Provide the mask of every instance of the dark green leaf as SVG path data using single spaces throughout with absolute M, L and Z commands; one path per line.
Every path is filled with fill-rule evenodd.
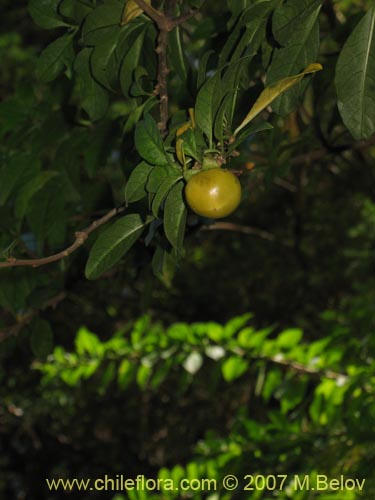
M 154 198 L 152 204 L 152 211 L 155 217 L 158 217 L 159 210 L 161 205 L 169 192 L 173 186 L 182 176 L 176 171 L 175 175 L 168 176 L 164 178 L 157 190 Z
M 80 94 L 82 107 L 88 114 L 93 121 L 101 119 L 107 111 L 109 103 L 109 97 L 107 91 L 98 83 L 94 79 L 90 70 L 90 60 L 92 49 L 84 48 L 78 55 L 75 62 L 74 68 L 78 76 Z
M 136 127 L 135 134 L 135 144 L 138 152 L 142 158 L 152 165 L 162 166 L 168 164 L 168 159 L 166 155 L 160 133 L 156 123 L 148 113 L 142 122 L 139 122 Z
M 274 128 L 270 123 L 262 121 L 264 122 L 256 123 L 252 122 L 247 126 L 243 129 L 240 132 L 236 137 L 235 142 L 231 143 L 230 147 L 228 148 L 228 152 L 230 152 L 237 148 L 240 144 L 248 138 L 257 133 L 266 130 L 270 130 Z
M 342 50 L 337 63 L 335 81 L 338 97 L 338 105 L 341 116 L 345 124 L 355 139 L 363 139 L 370 138 L 375 132 L 375 7 L 372 7 L 359 23 L 349 37 Z
M 200 58 L 199 62 L 197 78 L 197 89 L 199 90 L 201 86 L 202 86 L 206 79 L 207 67 L 209 60 L 211 56 L 215 52 L 212 50 L 210 50 L 203 54 L 204 55 Z
M 55 79 L 63 71 L 65 66 L 69 66 L 72 61 L 72 44 L 73 38 L 72 34 L 66 34 L 51 43 L 41 54 L 38 60 L 36 68 L 36 74 L 39 79 L 44 82 L 49 82 Z
M 48 182 L 59 173 L 52 171 L 45 171 L 38 174 L 21 188 L 16 200 L 15 211 L 17 217 L 22 218 L 26 213 L 29 206 L 30 201 L 46 184 Z
M 216 138 L 220 143 L 222 145 L 224 141 L 224 134 L 225 136 L 229 124 L 226 115 L 227 110 L 233 96 L 233 93 L 229 93 L 223 100 L 221 104 L 217 114 L 215 118 L 214 127 L 214 134 Z
M 138 201 L 147 195 L 146 189 L 146 185 L 148 177 L 152 169 L 150 165 L 145 162 L 142 162 L 136 166 L 132 172 L 126 184 L 125 189 L 125 199 L 126 203 L 130 203 Z
M 187 80 L 187 66 L 185 53 L 182 44 L 182 40 L 181 29 L 178 25 L 169 35 L 169 45 L 170 59 L 174 70 L 182 82 L 185 84 Z
M 11 194 L 18 185 L 31 179 L 40 169 L 40 162 L 38 159 L 34 158 L 27 154 L 21 153 L 13 156 L 8 160 L 5 161 L 5 165 L 0 170 L 0 205 L 4 205 Z
M 29 11 L 32 18 L 35 23 L 41 27 L 46 29 L 50 29 L 68 25 L 59 17 L 57 9 L 60 0 L 30 0 L 29 5 Z
M 158 189 L 160 185 L 164 179 L 167 175 L 167 173 L 165 167 L 162 167 L 154 166 L 149 176 L 146 187 L 147 191 L 154 194 Z
M 319 28 L 318 17 L 321 6 L 321 2 L 313 0 L 290 0 L 287 4 L 280 7 L 281 14 L 277 14 L 278 8 L 275 13 L 276 23 L 276 32 L 283 40 L 288 26 L 288 22 L 293 23 L 293 31 L 288 35 L 286 46 L 275 50 L 271 64 L 268 70 L 266 82 L 268 86 L 275 82 L 298 73 L 309 64 L 315 62 L 318 54 L 319 46 Z M 308 81 L 307 79 L 289 90 L 273 102 L 272 107 L 273 111 L 283 116 L 291 112 L 297 105 L 301 94 L 305 89 Z
M 113 60 L 121 30 L 118 26 L 110 28 L 105 41 L 94 47 L 90 61 L 92 73 L 96 80 L 105 87 L 110 89 L 114 88 L 116 81 L 113 81 L 113 66 L 111 66 L 111 61 Z
M 62 0 L 58 6 L 58 12 L 63 16 L 74 21 L 77 24 L 81 24 L 85 17 L 91 12 L 93 7 L 89 5 L 83 0 Z
M 168 240 L 177 250 L 181 250 L 183 244 L 186 222 L 187 212 L 183 196 L 184 182 L 179 182 L 174 185 L 167 196 L 164 208 L 164 228 L 165 234 Z
M 91 249 L 86 266 L 85 272 L 87 279 L 97 279 L 101 274 L 109 269 L 118 262 L 139 238 L 147 224 L 151 222 L 153 218 L 142 219 L 138 214 L 131 214 L 123 217 L 117 221 L 103 232 L 99 237 Z
M 209 141 L 210 148 L 212 145 L 212 141 L 214 120 L 220 104 L 221 100 L 220 75 L 220 71 L 217 71 L 208 81 L 203 84 L 197 96 L 195 107 L 195 119 L 198 126 L 206 135 Z
M 107 0 L 104 4 L 97 7 L 88 15 L 83 26 L 82 33 L 83 44 L 91 46 L 104 42 L 107 38 L 108 34 L 112 31 L 113 27 L 117 27 L 120 26 L 121 19 L 123 8 L 123 2 L 116 0 Z
M 307 18 L 312 15 L 317 11 L 319 12 L 323 0 L 288 0 L 288 1 L 279 6 L 275 11 L 272 18 L 272 28 L 275 39 L 282 45 L 288 45 L 290 42 L 290 38 L 296 29 L 300 29 L 301 24 L 305 23 Z
M 120 72 L 120 82 L 122 91 L 125 96 L 129 96 L 129 91 L 132 84 L 134 80 L 134 76 L 133 74 L 135 70 L 139 65 L 143 47 L 145 34 L 145 29 L 142 29 L 128 50 L 122 62 Z

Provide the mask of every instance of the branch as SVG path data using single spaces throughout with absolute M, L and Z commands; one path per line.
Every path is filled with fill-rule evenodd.
M 28 325 L 32 320 L 35 317 L 42 311 L 48 308 L 56 308 L 57 305 L 66 298 L 67 295 L 66 292 L 60 292 L 60 293 L 48 300 L 40 309 L 34 310 L 22 316 L 18 322 L 4 330 L 0 332 L 0 342 L 1 342 L 12 336 L 17 336 L 24 326 Z
M 375 143 L 375 135 L 369 139 L 364 141 L 360 141 L 353 144 L 349 145 L 338 146 L 336 150 L 331 151 L 326 148 L 322 148 L 311 152 L 306 154 L 302 154 L 295 157 L 290 160 L 291 165 L 297 165 L 305 163 L 309 163 L 323 158 L 328 155 L 338 153 L 336 154 L 340 154 L 343 152 L 352 150 L 354 151 L 365 150 L 374 145 Z
M 167 52 L 169 40 L 169 32 L 196 14 L 198 10 L 187 13 L 175 18 L 155 9 L 143 0 L 134 0 L 137 5 L 156 23 L 159 30 L 157 46 L 155 50 L 158 56 L 158 67 L 157 84 L 154 90 L 154 95 L 159 95 L 160 117 L 160 121 L 158 125 L 162 136 L 165 136 L 167 132 L 167 126 L 169 115 L 169 101 L 167 80 L 169 72 L 167 56 Z
M 24 266 L 38 267 L 44 265 L 59 261 L 68 256 L 74 252 L 85 243 L 89 235 L 99 227 L 106 223 L 111 219 L 125 210 L 125 206 L 123 206 L 113 209 L 99 219 L 95 221 L 85 229 L 75 232 L 75 240 L 72 245 L 71 245 L 64 250 L 44 258 L 28 259 L 18 259 L 14 257 L 9 257 L 6 262 L 0 262 L 0 268 L 6 268 Z
M 134 0 L 137 5 L 157 24 L 160 29 L 166 29 L 169 25 L 170 19 L 161 12 L 155 9 L 150 5 L 148 4 L 143 0 Z
M 243 234 L 255 236 L 269 241 L 278 241 L 276 237 L 272 233 L 256 228 L 228 222 L 218 222 L 210 225 L 203 225 L 200 229 L 204 231 L 221 230 L 231 231 L 238 232 Z M 286 241 L 280 241 L 280 243 L 286 246 L 290 247 L 292 245 Z
M 299 373 L 305 374 L 322 378 L 322 377 L 335 380 L 347 381 L 349 377 L 346 374 L 335 372 L 331 370 L 317 370 L 306 366 L 300 363 L 293 361 L 285 360 L 277 356 L 267 357 L 260 356 L 256 358 L 263 361 L 267 361 L 281 366 L 287 369 L 291 369 Z

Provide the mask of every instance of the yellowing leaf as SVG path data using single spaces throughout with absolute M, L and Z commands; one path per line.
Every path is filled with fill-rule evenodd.
M 190 128 L 191 128 L 191 123 L 192 122 L 188 121 L 186 122 L 178 128 L 176 132 L 176 136 L 178 137 L 184 133 L 184 132 Z
M 140 8 L 134 0 L 128 0 L 125 6 L 122 17 L 122 21 L 121 24 L 124 25 L 126 24 L 143 13 L 143 9 Z M 145 0 L 145 2 L 149 5 L 151 5 L 151 0 Z
M 176 144 L 176 154 L 178 159 L 181 164 L 181 165 L 185 166 L 186 161 L 183 147 L 183 143 L 184 143 L 183 139 L 177 139 Z
M 274 83 L 264 89 L 251 109 L 248 114 L 239 126 L 235 129 L 234 136 L 235 136 L 263 110 L 269 105 L 278 97 L 287 90 L 301 81 L 305 75 L 317 72 L 324 68 L 318 63 L 314 63 L 307 66 L 300 74 L 285 78 Z
M 192 128 L 195 128 L 196 124 L 195 126 L 195 119 L 194 108 L 189 108 L 188 110 L 190 119 L 192 126 Z

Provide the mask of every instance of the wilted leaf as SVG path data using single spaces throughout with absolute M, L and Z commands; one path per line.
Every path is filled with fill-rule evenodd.
M 316 63 L 317 64 L 310 64 L 304 71 L 297 75 L 283 79 L 265 88 L 258 98 L 248 114 L 238 127 L 236 129 L 234 133 L 235 136 L 262 111 L 274 101 L 279 96 L 284 92 L 302 80 L 305 75 L 314 73 L 323 69 L 320 64 Z
M 123 13 L 122 18 L 121 24 L 123 24 L 123 25 L 128 23 L 133 19 L 137 17 L 144 12 L 143 9 L 139 7 L 137 3 L 133 0 L 127 0 Z M 145 0 L 145 2 L 149 5 L 151 5 L 151 0 Z

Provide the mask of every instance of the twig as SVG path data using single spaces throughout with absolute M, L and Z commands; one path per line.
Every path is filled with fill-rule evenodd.
M 165 136 L 167 132 L 167 125 L 169 117 L 169 101 L 167 80 L 169 72 L 167 56 L 167 52 L 169 40 L 169 32 L 196 14 L 197 10 L 184 14 L 175 18 L 155 9 L 143 0 L 135 0 L 136 4 L 156 23 L 159 30 L 157 46 L 155 50 L 158 56 L 158 67 L 157 84 L 154 90 L 154 94 L 159 95 L 160 121 L 158 125 L 162 136 Z
M 57 305 L 65 299 L 67 295 L 66 292 L 61 292 L 50 299 L 39 309 L 33 310 L 22 316 L 18 322 L 4 330 L 0 332 L 0 342 L 1 342 L 12 336 L 17 336 L 24 326 L 25 326 L 31 322 L 33 318 L 37 316 L 40 312 L 48 308 L 56 308 Z
M 62 251 L 44 258 L 28 259 L 18 259 L 14 257 L 9 257 L 6 262 L 0 262 L 0 268 L 6 268 L 24 266 L 38 267 L 44 265 L 59 261 L 71 254 L 84 244 L 90 234 L 98 228 L 109 221 L 111 219 L 125 210 L 125 206 L 123 206 L 113 209 L 99 219 L 95 221 L 85 229 L 75 232 L 75 239 L 74 243 Z
M 348 381 L 348 376 L 346 374 L 335 372 L 331 370 L 317 370 L 313 368 L 308 367 L 300 363 L 293 361 L 283 359 L 276 356 L 270 357 L 266 357 L 260 356 L 256 358 L 262 361 L 267 361 L 281 366 L 287 369 L 291 369 L 299 373 L 306 374 L 311 376 L 315 376 L 320 378 L 323 377 L 330 379 L 337 380 L 344 382 Z
M 222 230 L 238 232 L 243 234 L 255 236 L 273 242 L 278 240 L 273 234 L 263 230 L 256 228 L 228 222 L 219 222 L 208 225 L 201 226 L 200 230 L 207 231 L 218 230 Z M 292 245 L 286 241 L 280 241 L 280 243 L 286 246 L 290 247 Z
M 346 151 L 354 150 L 355 151 L 368 149 L 370 147 L 375 144 L 375 135 L 369 139 L 365 141 L 360 141 L 350 145 L 339 146 L 336 151 L 331 151 L 325 148 L 319 149 L 306 154 L 302 154 L 295 157 L 290 160 L 291 165 L 297 165 L 305 163 L 310 163 L 318 160 L 327 156 L 335 153 L 340 154 Z

